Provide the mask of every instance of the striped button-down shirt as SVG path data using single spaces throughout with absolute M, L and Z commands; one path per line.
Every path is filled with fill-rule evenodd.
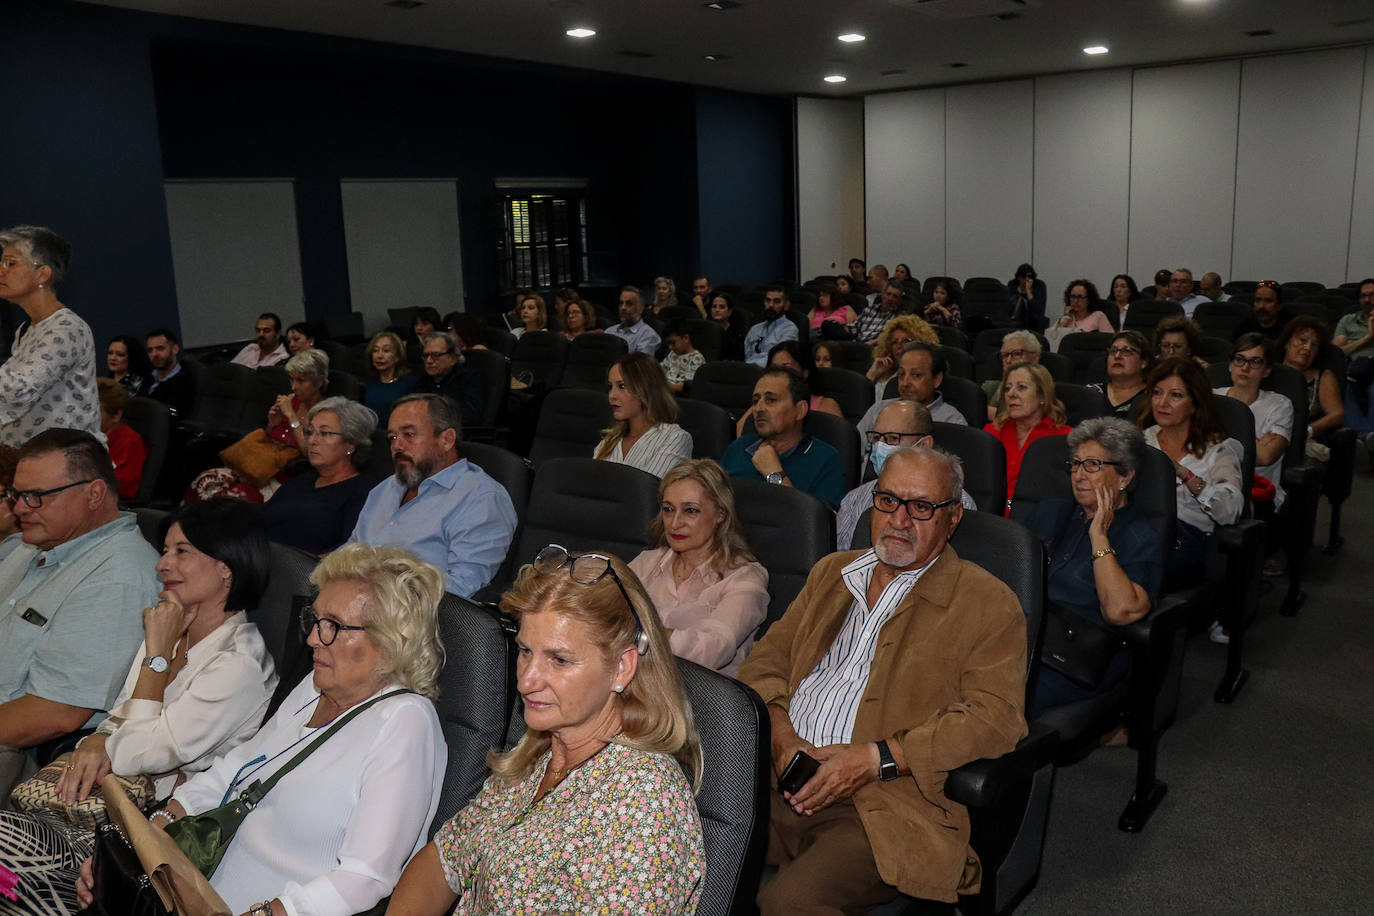
M 850 742 L 857 712 L 866 687 L 879 632 L 892 614 L 935 560 L 917 569 L 898 574 L 886 587 L 872 608 L 868 607 L 866 593 L 878 560 L 874 551 L 870 550 L 842 569 L 842 577 L 854 600 L 844 624 L 829 649 L 814 669 L 799 685 L 789 705 L 789 716 L 799 736 L 819 747 Z

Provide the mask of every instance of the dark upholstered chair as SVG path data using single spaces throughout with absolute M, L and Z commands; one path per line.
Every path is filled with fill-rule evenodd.
M 517 518 L 517 526 L 512 542 L 512 548 L 494 581 L 500 583 L 512 581 L 515 570 L 514 545 L 519 542 L 520 531 L 526 515 L 533 476 L 532 466 L 530 461 L 495 445 L 464 441 L 459 448 L 459 453 L 481 469 L 505 488 L 511 499 Z
M 759 630 L 759 636 L 783 614 L 804 585 L 809 572 L 819 560 L 833 551 L 835 543 L 835 514 L 824 502 L 796 488 L 775 486 L 756 480 L 732 478 L 737 514 L 746 531 L 751 550 L 769 574 L 769 605 L 767 615 Z
M 486 442 L 494 441 L 496 429 L 500 422 L 501 414 L 510 385 L 511 365 L 510 360 L 496 350 L 467 349 L 462 354 L 466 365 L 480 373 L 484 379 L 486 395 L 483 411 L 479 425 L 475 428 L 464 428 L 463 433 L 464 440 L 475 439 Z
M 1074 383 L 1083 384 L 1095 380 L 1090 377 L 1090 371 L 1095 363 L 1101 359 L 1114 335 L 1104 332 L 1086 332 L 1067 335 L 1059 343 L 1058 352 L 1070 359 L 1074 367 Z
M 1184 310 L 1179 304 L 1167 300 L 1153 299 L 1142 299 L 1131 303 L 1126 314 L 1124 329 L 1139 331 L 1148 339 L 1152 338 L 1154 330 L 1158 323 L 1166 318 L 1184 316 Z
M 532 561 L 539 548 L 555 542 L 575 552 L 589 550 L 613 553 L 628 562 L 650 546 L 647 527 L 658 510 L 658 477 L 627 465 L 595 460 L 589 457 L 552 458 L 537 467 L 523 527 L 514 556 L 517 565 Z
M 974 500 L 979 510 L 999 515 L 1003 513 L 1007 500 L 1006 450 L 997 438 L 977 427 L 943 423 L 933 423 L 933 434 L 936 446 L 959 456 L 964 466 L 964 488 Z
M 363 384 L 357 377 L 343 370 L 331 369 L 328 375 L 329 381 L 327 395 L 332 396 L 340 396 L 356 401 L 362 401 L 363 395 Z
M 829 396 L 837 401 L 845 419 L 853 424 L 857 424 L 874 402 L 874 385 L 861 373 L 842 368 L 816 368 L 811 377 L 813 391 Z
M 538 422 L 530 451 L 530 458 L 536 468 L 554 457 L 591 457 L 601 438 L 601 431 L 612 424 L 613 419 L 606 395 L 602 392 L 571 388 L 551 391 L 541 405 Z
M 1247 303 L 1232 301 L 1201 303 L 1197 306 L 1192 317 L 1206 335 L 1215 336 L 1229 340 L 1233 339 L 1235 328 L 1252 316 L 1252 307 Z
M 136 504 L 146 504 L 151 500 L 166 461 L 172 433 L 173 420 L 169 406 L 149 397 L 138 397 L 130 400 L 124 415 L 124 421 L 140 436 L 147 450 L 139 488 L 132 502 Z
M 546 331 L 532 331 L 521 335 L 515 342 L 511 360 L 511 376 L 524 379 L 527 374 L 529 383 L 534 386 L 553 387 L 561 382 L 569 347 L 569 341 L 557 333 Z
M 628 353 L 628 346 L 625 340 L 612 334 L 593 334 L 579 334 L 570 344 L 561 382 L 564 386 L 584 388 L 603 393 L 607 390 L 607 373 L 611 364 Z
M 692 436 L 694 458 L 708 458 L 719 460 L 725 449 L 734 438 L 734 426 L 725 408 L 696 398 L 681 398 L 677 400 L 679 411 L 678 424 Z
M 712 363 L 707 363 L 697 370 L 691 386 L 692 397 L 725 408 L 734 422 L 751 407 L 754 387 L 762 372 L 760 368 L 748 363 L 732 361 L 719 361 Z
M 1067 382 L 1055 381 L 1055 394 L 1065 406 L 1068 425 L 1074 426 L 1088 418 L 1110 415 L 1110 406 L 1105 393 L 1094 388 Z

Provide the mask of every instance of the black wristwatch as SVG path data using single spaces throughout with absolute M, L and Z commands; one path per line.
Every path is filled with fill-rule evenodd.
M 899 775 L 899 768 L 892 755 L 886 740 L 880 740 L 876 742 L 880 758 L 879 775 L 881 781 L 891 781 L 897 779 Z

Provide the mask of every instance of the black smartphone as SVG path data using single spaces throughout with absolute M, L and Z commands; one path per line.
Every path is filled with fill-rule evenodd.
M 803 751 L 799 750 L 790 761 L 778 779 L 778 791 L 793 794 L 798 792 L 817 771 L 820 763 Z

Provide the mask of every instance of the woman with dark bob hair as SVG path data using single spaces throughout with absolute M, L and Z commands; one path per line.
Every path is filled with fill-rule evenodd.
M 1315 366 L 1316 359 L 1325 346 L 1331 342 L 1332 332 L 1328 324 L 1313 316 L 1299 315 L 1286 324 L 1275 346 L 1275 352 L 1285 365 L 1302 373 L 1306 384 L 1308 405 L 1308 441 L 1341 427 L 1345 418 L 1345 410 L 1339 383 L 1333 371 Z M 1316 457 L 1325 460 L 1318 449 Z M 1309 443 L 1308 453 L 1314 451 Z
M 215 760 L 250 738 L 258 728 L 279 679 L 257 625 L 245 613 L 255 609 L 267 584 L 270 554 L 257 508 L 236 500 L 220 499 L 185 506 L 164 522 L 163 552 L 157 566 L 164 588 L 156 606 L 143 612 L 145 636 L 109 716 L 66 757 L 56 788 L 59 798 L 68 805 L 87 799 L 107 772 L 146 783 L 153 798 L 164 798 L 183 780 L 210 767 Z M 19 899 L 3 912 L 62 916 L 79 911 L 76 887 L 77 865 L 93 853 L 95 834 L 49 811 L 0 814 L 0 864 L 19 875 Z
M 1108 313 L 1112 320 L 1115 327 L 1119 329 L 1124 326 L 1127 313 L 1130 305 L 1142 297 L 1134 278 L 1127 274 L 1122 273 L 1113 277 L 1109 287 Z
M 111 339 L 107 349 L 106 361 L 108 372 L 108 377 L 121 384 L 128 392 L 131 397 L 137 397 L 144 393 L 144 389 L 152 373 L 152 368 L 143 343 L 128 335 L 119 335 Z
M 1038 505 L 1027 527 L 1045 542 L 1049 554 L 1048 595 L 1053 605 L 1047 625 L 1053 651 L 1042 653 L 1032 716 L 1046 709 L 1106 692 L 1124 680 L 1130 669 L 1130 655 L 1111 631 L 1140 619 L 1150 610 L 1151 595 L 1158 591 L 1162 573 L 1157 539 L 1149 525 L 1130 504 L 1129 496 L 1145 458 L 1145 439 L 1139 427 L 1120 418 L 1098 417 L 1084 420 L 1066 437 L 1070 457 L 1066 462 L 1073 500 L 1048 500 Z M 1079 638 L 1066 648 L 1054 636 L 1076 625 L 1093 627 L 1094 638 Z
M 697 909 L 704 873 L 702 828 L 692 795 L 702 770 L 700 741 L 665 630 L 639 580 L 619 558 L 550 545 L 542 549 L 501 600 L 501 610 L 518 621 L 516 675 L 527 730 L 512 750 L 487 756 L 492 772 L 479 794 L 411 859 L 392 897 L 391 912 L 493 916 L 511 913 L 691 914 Z

